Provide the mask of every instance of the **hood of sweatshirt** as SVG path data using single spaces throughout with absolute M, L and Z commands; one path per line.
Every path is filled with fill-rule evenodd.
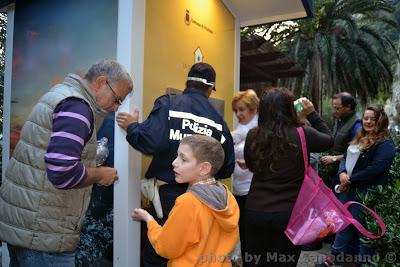
M 219 182 L 213 185 L 207 184 L 196 184 L 189 187 L 187 191 L 193 194 L 202 202 L 209 207 L 213 215 L 217 222 L 225 231 L 230 232 L 237 228 L 239 217 L 239 208 L 235 199 L 231 193 L 228 193 L 228 190 L 226 186 Z

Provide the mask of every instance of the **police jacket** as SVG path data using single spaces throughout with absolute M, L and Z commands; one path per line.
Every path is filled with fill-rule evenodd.
M 225 160 L 221 169 L 214 177 L 218 179 L 230 177 L 233 171 L 235 164 L 233 142 L 232 137 L 228 128 L 223 119 L 209 102 L 207 97 L 200 91 L 192 88 L 186 88 L 182 95 L 163 95 L 156 100 L 153 108 L 147 119 L 141 123 L 134 123 L 128 126 L 126 138 L 130 145 L 145 154 L 154 156 L 145 175 L 146 179 L 154 177 L 169 183 L 175 183 L 175 176 L 173 170 L 172 163 L 176 157 L 180 140 L 187 135 L 199 134 L 211 136 L 220 141 L 223 147 L 225 154 Z

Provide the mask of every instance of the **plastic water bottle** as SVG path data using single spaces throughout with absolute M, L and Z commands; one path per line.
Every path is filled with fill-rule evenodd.
M 97 140 L 96 155 L 96 166 L 98 167 L 102 165 L 105 161 L 107 158 L 109 154 L 108 145 L 107 147 L 108 139 L 105 137 L 103 137 L 99 140 Z
M 297 112 L 301 112 L 303 109 L 303 107 L 301 103 L 297 100 L 295 102 L 294 100 L 294 105 Z

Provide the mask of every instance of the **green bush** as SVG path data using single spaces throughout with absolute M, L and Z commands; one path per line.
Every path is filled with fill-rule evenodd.
M 383 238 L 376 240 L 365 238 L 361 240 L 374 250 L 376 254 L 371 265 L 376 266 L 400 266 L 400 155 L 398 152 L 389 172 L 388 185 L 384 187 L 378 186 L 369 191 L 365 194 L 360 194 L 361 202 L 375 210 L 386 224 L 387 231 Z M 378 235 L 380 229 L 375 219 L 370 214 L 365 214 L 364 219 L 368 230 Z
M 113 245 L 113 210 L 108 211 L 105 217 L 99 218 L 95 218 L 92 213 L 93 209 L 89 209 L 86 215 L 82 229 L 80 239 L 80 243 L 78 247 L 75 259 L 75 263 L 77 267 L 82 267 L 99 266 L 101 261 L 109 247 Z

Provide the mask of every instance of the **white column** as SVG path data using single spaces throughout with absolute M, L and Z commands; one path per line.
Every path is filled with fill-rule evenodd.
M 114 266 L 120 267 L 131 266 L 140 266 L 140 223 L 131 219 L 131 213 L 134 207 L 140 207 L 140 185 L 139 181 L 141 172 L 141 154 L 130 147 L 125 138 L 127 133 L 116 125 L 115 132 L 114 163 L 119 175 L 119 179 L 114 186 Z M 132 76 L 134 85 L 134 91 L 119 109 L 121 111 L 132 112 L 137 107 L 142 115 L 142 113 L 144 52 L 145 0 L 119 0 L 118 13 L 117 58 L 118 61 L 125 66 Z
M 14 25 L 14 21 L 15 5 L 14 4 L 7 6 L 7 36 L 6 40 L 5 61 L 4 81 L 3 102 L 3 132 L 2 155 L 2 176 L 4 179 L 5 171 L 9 161 L 10 131 L 10 124 L 11 102 L 11 92 L 12 70 L 13 39 Z M 7 248 L 5 243 L 3 243 L 1 249 L 2 249 L 1 266 L 9 266 L 9 257 Z
M 234 43 L 235 41 L 234 56 L 234 94 L 240 91 L 240 66 L 241 46 L 240 23 L 239 19 L 236 15 L 235 18 L 235 37 Z M 233 125 L 234 129 L 236 129 L 238 124 L 238 120 L 237 120 L 236 116 L 233 116 Z

